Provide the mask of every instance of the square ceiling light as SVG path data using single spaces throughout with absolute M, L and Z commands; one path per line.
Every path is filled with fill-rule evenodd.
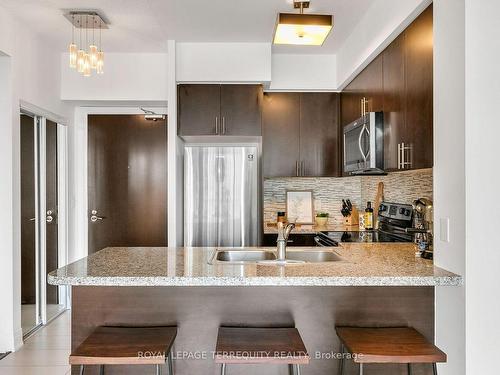
M 285 13 L 279 13 L 277 19 L 274 35 L 273 42 L 275 44 L 302 45 L 313 45 L 318 46 L 322 45 L 328 36 L 333 26 L 333 15 L 302 14 Z

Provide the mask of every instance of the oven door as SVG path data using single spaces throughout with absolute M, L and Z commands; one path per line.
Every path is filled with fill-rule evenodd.
M 363 170 L 369 167 L 370 145 L 370 134 L 366 122 L 367 117 L 363 117 L 358 120 L 348 125 L 344 129 L 344 135 L 343 139 L 344 143 L 344 172 L 348 173 Z

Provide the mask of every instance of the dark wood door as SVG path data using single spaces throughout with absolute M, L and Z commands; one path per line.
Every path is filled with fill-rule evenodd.
M 323 176 L 338 176 L 340 171 L 339 150 L 338 144 L 339 140 L 338 113 L 339 101 L 337 93 L 302 93 L 300 97 L 300 149 L 301 171 L 302 176 L 322 177 Z
M 34 118 L 23 114 L 20 117 L 21 163 L 20 167 L 21 177 L 21 304 L 36 304 L 36 269 L 35 256 L 36 252 L 35 241 L 35 150 L 35 129 Z M 33 322 L 35 322 L 35 315 L 32 316 Z
M 220 110 L 220 85 L 185 84 L 178 86 L 178 134 L 181 136 L 192 136 L 213 135 L 220 134 L 221 125 Z
M 410 143 L 412 148 L 411 155 L 411 168 L 415 169 L 433 167 L 433 9 L 432 4 L 405 30 L 406 55 L 405 59 L 406 77 L 406 131 L 404 136 L 405 142 Z
M 276 177 L 297 176 L 298 169 L 298 165 L 300 158 L 299 149 L 300 127 L 300 93 L 265 93 L 263 103 L 263 173 L 264 177 Z
M 46 211 L 45 215 L 46 225 L 46 269 L 49 272 L 58 268 L 58 182 L 57 159 L 57 123 L 46 119 L 46 151 L 45 155 L 46 161 L 45 169 L 46 189 Z M 46 296 L 47 304 L 58 304 L 58 287 L 47 283 L 46 286 Z
M 384 108 L 384 162 L 385 170 L 389 171 L 398 169 L 398 145 L 403 141 L 402 138 L 405 133 L 406 115 L 405 67 L 405 37 L 403 33 L 388 46 L 383 53 Z
M 110 246 L 167 246 L 167 131 L 166 120 L 153 122 L 145 120 L 143 115 L 91 115 L 88 119 L 88 164 L 89 254 Z M 96 217 L 103 218 L 91 222 L 92 210 L 97 210 Z
M 262 105 L 263 91 L 261 85 L 221 85 L 221 118 L 222 124 L 220 133 L 223 135 L 244 136 L 260 136 L 262 133 Z

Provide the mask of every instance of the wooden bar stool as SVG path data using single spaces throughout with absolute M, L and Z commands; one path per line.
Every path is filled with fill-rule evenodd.
M 161 365 L 168 363 L 168 371 L 169 375 L 173 375 L 173 369 L 171 349 L 177 333 L 177 327 L 98 327 L 92 334 L 85 339 L 83 343 L 72 352 L 69 358 L 70 365 L 80 365 L 80 375 L 84 374 L 85 365 L 100 365 L 100 375 L 104 374 L 104 365 L 156 365 L 156 375 L 161 375 Z
M 368 328 L 346 327 L 337 327 L 336 332 L 341 341 L 341 351 L 342 355 L 340 365 L 340 374 L 342 375 L 344 370 L 344 361 L 343 354 L 347 351 L 348 353 L 355 354 L 353 361 L 359 364 L 359 374 L 363 375 L 363 365 L 370 363 L 378 363 L 407 364 L 408 374 L 411 375 L 411 363 L 428 363 L 432 365 L 434 375 L 437 374 L 436 362 L 446 362 L 447 358 L 445 353 L 431 343 L 422 335 L 414 329 L 409 327 L 395 328 Z
M 226 371 L 226 365 L 231 364 L 287 364 L 291 375 L 300 375 L 300 364 L 309 364 L 309 356 L 297 328 L 253 328 L 231 327 L 219 327 L 215 357 L 215 362 L 221 364 L 221 375 L 225 375 Z

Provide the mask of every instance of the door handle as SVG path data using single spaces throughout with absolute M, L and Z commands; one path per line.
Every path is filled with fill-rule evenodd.
M 296 160 L 296 174 L 297 178 L 299 175 L 299 171 L 300 173 L 299 168 L 300 170 L 299 165 L 299 161 Z
M 97 210 L 92 210 L 91 213 L 90 221 L 93 222 L 97 222 L 99 220 L 103 220 L 104 218 L 105 217 L 101 217 L 97 216 Z
M 46 215 L 46 222 L 49 223 L 53 222 L 54 218 L 54 212 L 51 210 L 47 210 Z
M 219 134 L 219 130 L 218 127 L 219 129 L 218 122 L 218 116 L 215 116 L 215 134 Z
M 225 120 L 225 116 L 222 116 L 222 134 L 224 134 L 225 136 L 226 131 Z

